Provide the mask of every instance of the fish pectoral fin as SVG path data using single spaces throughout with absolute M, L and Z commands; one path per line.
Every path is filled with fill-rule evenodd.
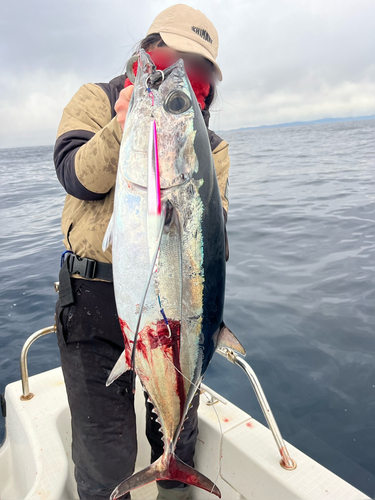
M 112 212 L 112 215 L 108 224 L 106 232 L 104 238 L 103 237 L 102 248 L 103 252 L 105 252 L 109 246 L 111 243 L 112 245 L 112 236 L 113 232 L 114 216 Z
M 130 369 L 130 367 L 127 362 L 126 360 L 125 349 L 122 354 L 120 356 L 113 368 L 106 382 L 107 387 L 124 373 Z
M 217 344 L 216 349 L 221 348 L 227 348 L 235 351 L 242 355 L 246 355 L 246 351 L 240 342 L 227 326 L 222 322 L 222 326 L 218 336 L 218 340 Z
M 219 488 L 209 479 L 195 469 L 182 462 L 178 457 L 173 454 L 168 457 L 164 455 L 154 462 L 149 466 L 141 471 L 134 474 L 117 486 L 110 496 L 110 500 L 115 500 L 130 491 L 150 483 L 155 480 L 175 480 L 201 488 L 216 495 L 221 499 L 221 494 Z

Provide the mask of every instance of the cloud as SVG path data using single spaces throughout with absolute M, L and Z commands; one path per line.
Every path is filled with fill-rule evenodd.
M 355 4 L 347 0 L 340 2 L 331 1 L 283 0 L 272 2 L 267 0 L 263 2 L 250 2 L 242 9 L 236 10 L 234 17 L 227 14 L 232 23 L 228 32 L 223 24 L 219 29 L 225 48 L 230 44 L 235 46 L 230 58 L 225 56 L 222 61 L 224 80 L 219 89 L 220 97 L 216 104 L 216 109 L 221 109 L 220 113 L 213 113 L 213 126 L 219 129 L 225 129 L 321 118 L 369 115 L 375 113 L 375 69 L 373 54 L 375 43 L 375 31 L 371 28 L 375 13 L 375 3 L 367 1 L 360 1 Z
M 242 96 L 237 98 L 230 96 L 228 101 L 223 97 L 219 97 L 215 105 L 221 111 L 212 113 L 212 123 L 214 129 L 227 130 L 250 126 L 266 125 L 299 121 L 306 121 L 323 118 L 336 117 L 364 116 L 370 114 L 371 110 L 375 110 L 375 83 L 363 81 L 358 83 L 348 82 L 335 85 L 320 85 L 318 89 L 312 86 L 301 89 L 297 92 L 285 90 L 277 90 L 267 93 L 260 93 L 255 90 L 247 92 L 247 99 L 244 101 Z
M 219 63 L 224 75 L 215 109 L 212 122 L 214 128 L 225 129 L 327 117 L 375 114 L 374 94 L 375 72 L 373 60 L 375 4 L 372 0 L 296 0 L 235 0 L 230 3 L 223 0 L 195 0 L 188 3 L 202 10 L 214 23 L 220 35 Z M 146 0 L 130 3 L 123 0 L 67 0 L 58 2 L 21 0 L 16 3 L 7 2 L 2 8 L 2 19 L 0 23 L 0 52 L 2 72 L 0 78 L 0 147 L 52 143 L 63 108 L 81 84 L 88 82 L 108 81 L 122 71 L 135 43 L 143 37 L 156 14 L 176 2 L 164 0 L 156 3 Z
M 62 74 L 52 76 L 45 69 L 24 73 L 21 81 L 12 74 L 3 73 L 0 80 L 1 93 L 2 97 L 0 107 L 0 147 L 11 147 L 35 145 L 48 145 L 54 143 L 60 118 L 64 107 L 79 87 L 81 83 L 74 73 Z

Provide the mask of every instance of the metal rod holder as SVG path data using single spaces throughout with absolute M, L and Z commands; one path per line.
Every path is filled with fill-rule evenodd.
M 219 394 L 210 388 L 208 388 L 205 384 L 201 383 L 200 388 L 200 393 L 205 395 L 207 399 L 206 405 L 208 406 L 212 406 L 220 402 L 221 403 L 225 405 L 227 404 L 227 401 L 220 396 L 220 394 Z
M 52 333 L 56 331 L 56 325 L 54 325 L 37 331 L 28 338 L 24 344 L 21 352 L 20 359 L 21 378 L 23 395 L 19 398 L 23 401 L 31 400 L 34 396 L 29 389 L 28 370 L 27 363 L 27 357 L 28 351 L 33 342 L 42 336 Z
M 280 465 L 287 470 L 294 470 L 297 466 L 296 462 L 291 458 L 288 451 L 277 424 L 267 400 L 260 383 L 254 371 L 246 361 L 229 349 L 220 347 L 217 352 L 225 357 L 234 364 L 240 366 L 246 373 L 251 383 L 267 422 L 269 428 L 272 433 L 281 456 Z

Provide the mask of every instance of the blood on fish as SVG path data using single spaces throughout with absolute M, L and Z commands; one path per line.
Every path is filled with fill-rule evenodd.
M 184 389 L 184 385 L 183 376 L 181 372 L 180 355 L 180 322 L 175 320 L 168 319 L 169 330 L 164 320 L 159 320 L 154 328 L 147 325 L 139 332 L 136 347 L 138 353 L 142 355 L 147 362 L 150 362 L 149 355 L 151 351 L 158 348 L 162 348 L 165 354 L 171 361 L 176 369 L 176 392 L 179 398 L 180 404 L 180 415 L 183 419 L 186 396 Z M 125 349 L 126 364 L 131 367 L 131 355 L 132 349 L 130 344 L 133 343 L 128 336 L 131 331 L 127 323 L 119 317 L 120 326 L 123 334 Z
M 247 427 L 252 428 L 254 427 L 254 424 L 251 422 L 247 422 L 246 425 Z
M 143 341 L 142 342 L 141 336 L 142 332 L 141 332 L 138 338 L 136 346 L 137 351 L 140 351 L 146 361 L 149 361 L 148 358 L 147 348 Z
M 125 349 L 125 356 L 126 362 L 129 367 L 131 367 L 132 363 L 131 362 L 131 349 L 129 339 L 127 333 L 128 330 L 130 333 L 130 329 L 126 322 L 120 318 L 119 319 L 120 325 L 123 336 Z
M 201 485 L 198 477 L 181 470 L 177 467 L 176 461 L 175 459 L 170 461 L 169 465 L 168 472 L 171 478 L 175 480 L 181 481 L 187 484 L 194 485 L 198 487 L 201 487 Z
M 184 412 L 185 398 L 184 384 L 183 377 L 181 373 L 180 354 L 180 322 L 178 321 L 168 319 L 170 330 L 170 332 L 164 320 L 159 320 L 153 329 L 149 326 L 145 326 L 139 333 L 136 347 L 138 352 L 142 353 L 145 360 L 149 362 L 149 351 L 159 348 L 163 349 L 164 353 L 171 361 L 176 369 L 176 392 L 179 398 L 180 404 L 180 415 L 182 419 Z

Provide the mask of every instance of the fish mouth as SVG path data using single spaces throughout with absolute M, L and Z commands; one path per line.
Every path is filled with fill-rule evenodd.
M 181 58 L 174 62 L 169 66 L 162 70 L 157 68 L 154 62 L 149 54 L 145 52 L 143 57 L 147 58 L 149 66 L 152 72 L 146 72 L 143 77 L 144 79 L 144 85 L 146 89 L 153 89 L 158 90 L 163 81 L 167 79 L 173 71 L 177 68 L 183 72 L 187 76 L 185 69 L 184 60 Z

